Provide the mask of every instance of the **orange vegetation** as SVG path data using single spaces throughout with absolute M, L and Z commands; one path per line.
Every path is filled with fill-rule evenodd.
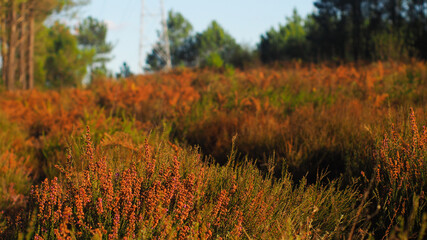
M 15 238 L 23 231 L 34 239 L 102 238 L 109 239 L 126 238 L 251 238 L 346 238 L 350 229 L 357 229 L 359 236 L 396 236 L 403 220 L 406 227 L 401 232 L 410 234 L 422 230 L 425 207 L 427 142 L 425 129 L 427 104 L 427 65 L 422 62 L 399 63 L 379 62 L 361 66 L 351 64 L 340 66 L 290 64 L 280 67 L 262 67 L 241 71 L 229 69 L 222 71 L 180 69 L 173 72 L 131 77 L 123 80 L 97 80 L 83 89 L 42 90 L 2 92 L 0 98 L 0 235 Z M 360 200 L 359 195 L 365 190 L 373 202 Z M 358 181 L 359 176 L 366 180 L 364 184 Z M 191 149 L 195 144 L 201 148 Z M 85 127 L 90 126 L 92 134 Z M 20 211 L 25 208 L 31 212 Z

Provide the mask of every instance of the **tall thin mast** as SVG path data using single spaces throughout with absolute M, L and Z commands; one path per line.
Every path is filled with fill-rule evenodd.
M 168 29 L 165 14 L 164 4 L 163 0 L 160 0 L 161 10 L 162 22 L 163 30 L 163 34 L 164 46 L 166 66 L 165 66 L 164 70 L 168 71 L 168 70 L 172 69 L 171 57 L 170 50 L 170 44 L 169 42 Z
M 143 35 L 144 29 L 144 19 L 145 15 L 144 4 L 144 0 L 141 0 L 141 6 L 140 25 L 140 33 L 139 52 L 139 68 L 138 70 L 142 72 L 145 70 L 143 68 L 144 64 L 144 51 L 143 53 L 144 39 Z

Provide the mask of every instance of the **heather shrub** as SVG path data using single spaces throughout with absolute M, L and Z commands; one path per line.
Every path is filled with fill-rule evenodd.
M 427 224 L 427 217 L 426 210 L 427 204 L 426 200 L 427 184 L 427 130 L 425 126 L 419 128 L 414 111 L 411 107 L 409 121 L 404 122 L 399 125 L 392 124 L 390 129 L 384 136 L 381 142 L 379 142 L 375 158 L 378 164 L 374 175 L 375 187 L 373 193 L 381 213 L 377 216 L 375 230 L 386 237 L 392 232 L 396 235 L 398 230 L 407 237 L 412 238 L 422 238 Z
M 78 238 L 182 238 L 307 239 L 422 238 L 427 224 L 425 213 L 425 129 L 420 127 L 425 125 L 427 69 L 424 62 L 380 62 L 357 66 L 350 64 L 335 66 L 324 64 L 312 65 L 296 63 L 231 71 L 177 69 L 169 73 L 149 74 L 116 81 L 98 79 L 85 89 L 64 89 L 60 91 L 30 91 L 0 92 L 0 239 L 16 239 L 41 237 L 45 239 Z M 410 121 L 397 121 L 410 107 L 415 108 Z M 86 126 L 90 127 L 91 133 L 86 135 Z
M 3 112 L 0 112 L 0 237 L 3 232 L 10 233 L 13 224 L 19 221 L 19 213 L 26 205 L 27 194 L 29 193 L 30 187 L 34 178 L 34 169 L 38 166 L 32 159 L 33 155 L 31 149 L 27 146 L 26 139 L 26 135 L 19 126 L 7 120 Z
M 23 204 L 24 196 L 28 192 L 31 182 L 32 176 L 29 175 L 33 172 L 33 168 L 36 167 L 34 163 L 30 161 L 31 151 L 26 147 L 25 134 L 16 124 L 11 123 L 4 117 L 3 113 L 0 113 L 0 211 L 4 210 L 6 206 Z
M 61 175 L 50 180 L 47 179 L 32 189 L 32 217 L 34 233 L 34 238 L 57 239 L 72 237 L 83 239 L 98 237 L 111 239 L 122 238 L 138 239 L 145 238 L 268 238 L 281 236 L 304 237 L 321 237 L 338 238 L 344 236 L 347 229 L 361 220 L 356 218 L 358 191 L 352 186 L 340 190 L 340 182 L 335 181 L 325 186 L 321 184 L 307 185 L 304 179 L 295 188 L 289 175 L 285 174 L 282 179 L 276 180 L 269 176 L 264 179 L 257 168 L 249 163 L 221 166 L 203 163 L 197 150 L 183 149 L 171 143 L 167 144 L 159 139 L 152 138 L 134 149 L 128 158 L 123 159 L 121 154 L 118 160 L 110 153 L 117 151 L 100 146 L 94 148 L 88 131 L 85 142 L 85 152 L 81 160 L 87 162 L 87 167 L 82 171 L 75 171 L 72 152 L 68 158 L 69 165 L 59 166 Z M 123 162 L 119 167 L 113 163 L 119 160 Z M 158 141 L 153 145 L 148 142 L 153 140 Z M 233 154 L 229 156 L 232 163 Z
M 323 65 L 309 66 L 301 66 L 297 64 L 285 70 L 272 68 L 254 69 L 236 73 L 231 77 L 226 77 L 222 74 L 205 72 L 201 72 L 199 77 L 195 79 L 193 85 L 199 92 L 200 98 L 191 107 L 191 111 L 187 114 L 177 116 L 174 120 L 172 136 L 193 145 L 198 144 L 204 153 L 212 156 L 223 165 L 227 160 L 227 154 L 230 150 L 232 136 L 238 133 L 237 147 L 242 156 L 258 159 L 258 165 L 263 168 L 270 156 L 276 155 L 278 169 L 283 165 L 290 166 L 289 170 L 299 179 L 310 171 L 309 182 L 315 181 L 317 170 L 329 169 L 329 177 L 334 178 L 344 173 L 348 181 L 359 176 L 360 171 L 371 172 L 375 164 L 371 160 L 373 150 L 374 140 L 366 127 L 383 131 L 387 113 L 403 106 L 413 105 L 421 107 L 425 105 L 426 76 L 424 63 L 403 64 L 380 62 L 357 68 L 351 65 L 335 67 L 328 67 Z

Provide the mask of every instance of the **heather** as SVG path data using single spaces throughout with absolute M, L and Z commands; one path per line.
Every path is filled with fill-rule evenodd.
M 101 78 L 82 88 L 52 90 L 2 91 L 0 98 L 0 237 L 8 239 L 34 238 L 39 239 L 197 239 L 369 239 L 423 239 L 427 225 L 425 192 L 427 145 L 426 117 L 427 67 L 423 61 L 339 65 L 290 63 L 272 66 L 256 67 L 242 71 L 229 68 L 215 69 L 176 69 L 171 72 L 140 75 L 118 80 Z

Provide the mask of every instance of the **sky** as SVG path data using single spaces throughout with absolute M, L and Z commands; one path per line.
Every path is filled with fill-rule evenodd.
M 255 48 L 260 39 L 260 36 L 272 27 L 276 28 L 280 24 L 286 24 L 286 17 L 291 16 L 294 7 L 302 17 L 314 11 L 313 0 L 164 0 L 165 11 L 173 10 L 175 12 L 180 12 L 193 26 L 194 32 L 202 32 L 212 20 L 216 20 L 225 30 L 235 38 L 237 42 Z M 91 16 L 106 23 L 108 27 L 107 41 L 112 43 L 114 47 L 112 54 L 113 59 L 106 65 L 113 73 L 118 72 L 124 61 L 129 65 L 132 72 L 140 73 L 139 64 L 139 53 L 141 5 L 142 0 L 92 0 L 89 4 L 78 10 L 78 19 L 83 20 L 86 16 Z M 143 37 L 143 57 L 147 55 L 158 38 L 157 31 L 161 29 L 161 13 L 160 0 L 144 0 Z

